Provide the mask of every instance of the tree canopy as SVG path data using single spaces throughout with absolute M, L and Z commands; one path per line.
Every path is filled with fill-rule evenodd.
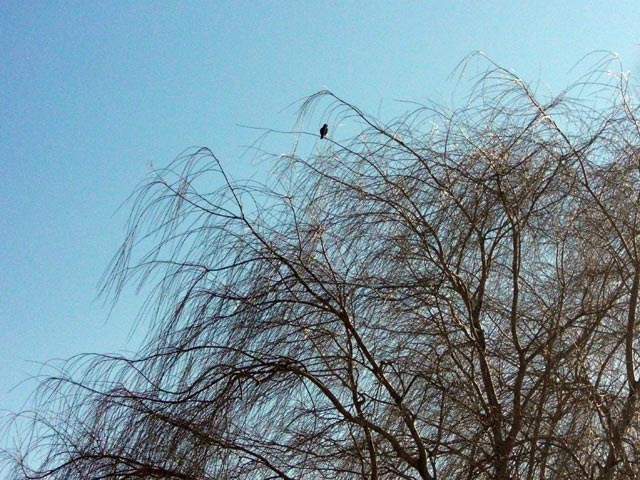
M 512 72 L 480 56 L 484 69 L 477 74 L 460 108 L 420 105 L 390 122 L 373 117 L 327 90 L 308 97 L 301 105 L 289 155 L 274 155 L 274 175 L 261 182 L 230 179 L 216 155 L 206 147 L 187 152 L 148 179 L 134 196 L 128 233 L 105 278 L 104 291 L 114 299 L 130 282 L 153 287 L 144 312 L 150 319 L 148 341 L 136 356 L 92 355 L 75 358 L 41 385 L 36 409 L 19 415 L 9 427 L 22 433 L 16 450 L 5 452 L 4 473 L 14 479 L 484 479 L 637 479 L 640 474 L 640 356 L 637 321 L 640 272 L 640 121 L 627 74 L 606 58 L 560 95 L 545 97 Z M 317 126 L 327 122 L 333 134 L 320 143 Z M 341 123 L 355 133 L 341 139 Z M 307 137 L 317 143 L 302 155 Z

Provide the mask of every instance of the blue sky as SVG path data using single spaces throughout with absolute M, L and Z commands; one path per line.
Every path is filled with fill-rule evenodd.
M 572 77 L 570 68 L 585 55 L 598 49 L 618 52 L 631 75 L 640 75 L 640 1 L 572 1 L 328 2 L 221 2 L 28 2 L 4 0 L 0 7 L 0 409 L 20 409 L 34 385 L 31 381 L 11 389 L 40 370 L 40 362 L 84 352 L 116 352 L 136 349 L 138 335 L 130 335 L 140 300 L 130 291 L 107 320 L 108 309 L 95 301 L 97 282 L 123 238 L 127 211 L 117 209 L 149 171 L 149 163 L 163 167 L 188 146 L 210 146 L 234 177 L 264 176 L 266 171 L 246 149 L 260 133 L 238 125 L 292 129 L 296 111 L 287 105 L 324 87 L 367 111 L 388 118 L 405 108 L 394 99 L 446 102 L 452 86 L 449 76 L 466 54 L 479 49 L 543 89 L 559 92 Z M 269 147 L 286 151 L 291 140 L 275 138 Z

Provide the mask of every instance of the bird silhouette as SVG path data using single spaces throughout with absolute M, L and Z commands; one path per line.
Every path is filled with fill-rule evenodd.
M 323 139 L 325 138 L 328 132 L 328 126 L 329 125 L 325 124 L 321 127 L 320 132 L 320 138 Z

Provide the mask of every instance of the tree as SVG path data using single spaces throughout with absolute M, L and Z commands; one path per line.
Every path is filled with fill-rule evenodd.
M 266 184 L 231 180 L 209 148 L 186 153 L 143 185 L 134 199 L 129 232 L 106 277 L 104 291 L 115 298 L 130 281 L 155 285 L 146 313 L 154 320 L 146 347 L 133 358 L 101 355 L 77 358 L 42 384 L 39 408 L 16 419 L 28 439 L 7 457 L 4 468 L 10 478 L 85 479 L 420 479 L 634 479 L 640 476 L 638 301 L 640 282 L 640 124 L 626 74 L 611 74 L 606 60 L 560 96 L 544 99 L 518 76 L 481 56 L 488 68 L 478 76 L 462 109 L 422 106 L 386 124 L 325 90 L 310 97 L 301 105 L 301 122 L 320 104 L 333 125 L 356 125 L 353 138 L 328 141 L 304 158 L 295 152 L 279 161 L 277 174 Z

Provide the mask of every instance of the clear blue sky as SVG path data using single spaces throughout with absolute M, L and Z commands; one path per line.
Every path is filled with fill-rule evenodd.
M 139 300 L 128 294 L 108 321 L 106 308 L 93 301 L 98 280 L 123 238 L 126 212 L 114 212 L 148 172 L 148 163 L 162 167 L 188 146 L 200 145 L 212 147 L 235 177 L 252 176 L 257 164 L 243 149 L 259 135 L 237 124 L 292 129 L 296 111 L 283 109 L 293 101 L 325 88 L 383 118 L 399 111 L 394 99 L 446 101 L 451 82 L 447 77 L 466 54 L 479 49 L 526 78 L 558 92 L 571 77 L 570 68 L 587 53 L 603 49 L 618 52 L 633 75 L 640 67 L 640 1 L 532 1 L 292 2 L 162 2 L 30 2 L 2 0 L 0 10 L 0 409 L 20 409 L 34 384 L 9 389 L 40 370 L 38 363 L 87 351 L 110 352 L 136 349 L 137 341 L 128 340 Z M 290 140 L 274 147 L 286 151 Z

